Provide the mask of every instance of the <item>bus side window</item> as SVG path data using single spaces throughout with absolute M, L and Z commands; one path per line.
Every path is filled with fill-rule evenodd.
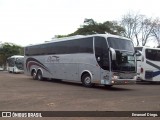
M 107 43 L 105 38 L 101 37 L 95 37 L 95 56 L 100 67 L 105 70 L 109 70 L 109 53 Z

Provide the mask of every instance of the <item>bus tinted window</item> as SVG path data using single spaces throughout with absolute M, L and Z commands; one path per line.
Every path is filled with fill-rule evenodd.
M 10 58 L 7 62 L 8 62 L 9 67 L 14 67 L 15 62 L 14 64 L 14 58 Z
M 146 49 L 145 53 L 146 51 L 146 58 L 150 60 L 156 61 L 160 61 L 160 50 L 148 49 Z
M 133 44 L 131 41 L 123 39 L 110 37 L 107 39 L 108 41 L 109 46 L 115 49 L 122 50 L 132 51 L 133 53 L 134 49 Z
M 80 44 L 79 44 L 78 40 L 71 40 L 69 41 L 65 41 L 66 45 L 66 52 L 67 54 L 78 53 L 79 52 L 79 48 Z
M 82 53 L 93 53 L 93 37 L 89 37 L 91 38 L 85 38 L 73 40 L 64 41 L 58 42 L 50 43 L 39 45 L 32 46 L 28 47 L 25 48 L 25 54 L 26 56 L 31 55 L 41 55 L 58 54 L 65 54 Z
M 101 68 L 105 70 L 109 70 L 109 53 L 107 43 L 105 38 L 101 37 L 95 37 L 95 55 L 98 63 Z M 99 59 L 101 60 L 98 60 Z
M 66 47 L 65 42 L 56 42 L 58 43 L 54 43 L 52 47 L 53 50 L 51 51 L 55 54 L 65 54 L 66 52 Z
M 79 44 L 79 53 L 93 53 L 93 38 L 83 38 L 85 39 L 80 39 L 79 42 L 80 46 Z

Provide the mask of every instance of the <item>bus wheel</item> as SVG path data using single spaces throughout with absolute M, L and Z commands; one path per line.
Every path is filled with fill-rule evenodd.
M 37 74 L 37 79 L 39 80 L 43 80 L 42 72 L 39 70 Z
M 91 83 L 91 78 L 89 74 L 87 73 L 88 74 L 84 74 L 82 77 L 82 84 L 86 87 L 91 87 L 95 84 Z
M 32 76 L 33 80 L 37 80 L 37 75 L 35 70 L 32 71 Z

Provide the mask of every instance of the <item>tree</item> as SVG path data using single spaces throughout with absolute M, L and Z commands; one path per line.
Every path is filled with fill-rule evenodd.
M 140 32 L 141 29 L 140 24 L 140 19 L 144 16 L 140 15 L 136 15 L 129 13 L 125 15 L 124 15 L 121 21 L 121 25 L 125 28 L 125 32 L 124 36 L 129 38 L 133 40 L 135 37 L 137 41 L 137 47 L 139 45 L 139 41 L 138 36 Z
M 146 16 L 138 14 L 134 15 L 134 14 L 129 13 L 123 17 L 121 21 L 121 25 L 125 28 L 125 32 L 124 36 L 125 36 L 132 39 L 132 40 L 136 39 L 137 45 L 138 46 L 139 46 L 141 42 L 142 47 L 143 45 L 144 47 L 150 38 L 151 36 L 152 38 L 152 33 L 155 27 L 155 20 L 154 20 L 151 18 L 147 18 Z
M 141 32 L 142 36 L 141 35 L 142 46 L 146 46 L 145 45 L 149 39 L 151 36 L 152 38 L 152 33 L 154 29 L 155 25 L 155 21 L 153 20 L 151 19 L 153 18 L 147 19 L 148 18 L 144 19 L 141 23 L 142 28 Z
M 124 28 L 119 25 L 118 24 L 116 21 L 107 21 L 103 23 L 98 23 L 92 19 L 85 19 L 83 25 L 74 32 L 70 34 L 66 35 L 56 35 L 56 37 L 64 37 L 76 35 L 86 35 L 99 34 L 103 34 L 108 33 L 116 35 L 120 35 L 124 34 L 125 31 Z
M 158 17 L 155 21 L 155 26 L 152 32 L 153 35 L 156 39 L 158 43 L 159 49 L 160 47 L 160 21 Z

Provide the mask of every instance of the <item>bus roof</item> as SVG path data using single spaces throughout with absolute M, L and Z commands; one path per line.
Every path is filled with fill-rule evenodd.
M 78 35 L 67 37 L 59 38 L 55 38 L 50 41 L 49 41 L 42 43 L 31 45 L 26 46 L 26 47 L 30 46 L 41 45 L 49 43 L 57 42 L 70 40 L 82 38 L 85 38 L 98 36 L 105 37 L 105 38 L 110 37 L 121 38 L 122 39 L 131 40 L 131 39 L 124 37 L 116 35 L 108 34 L 95 34 L 93 35 Z
M 25 56 L 19 55 L 14 55 L 12 56 L 8 58 L 23 58 Z
M 147 49 L 151 49 L 160 50 L 160 48 L 154 48 L 147 46 L 137 46 L 134 48 L 138 48 Z

